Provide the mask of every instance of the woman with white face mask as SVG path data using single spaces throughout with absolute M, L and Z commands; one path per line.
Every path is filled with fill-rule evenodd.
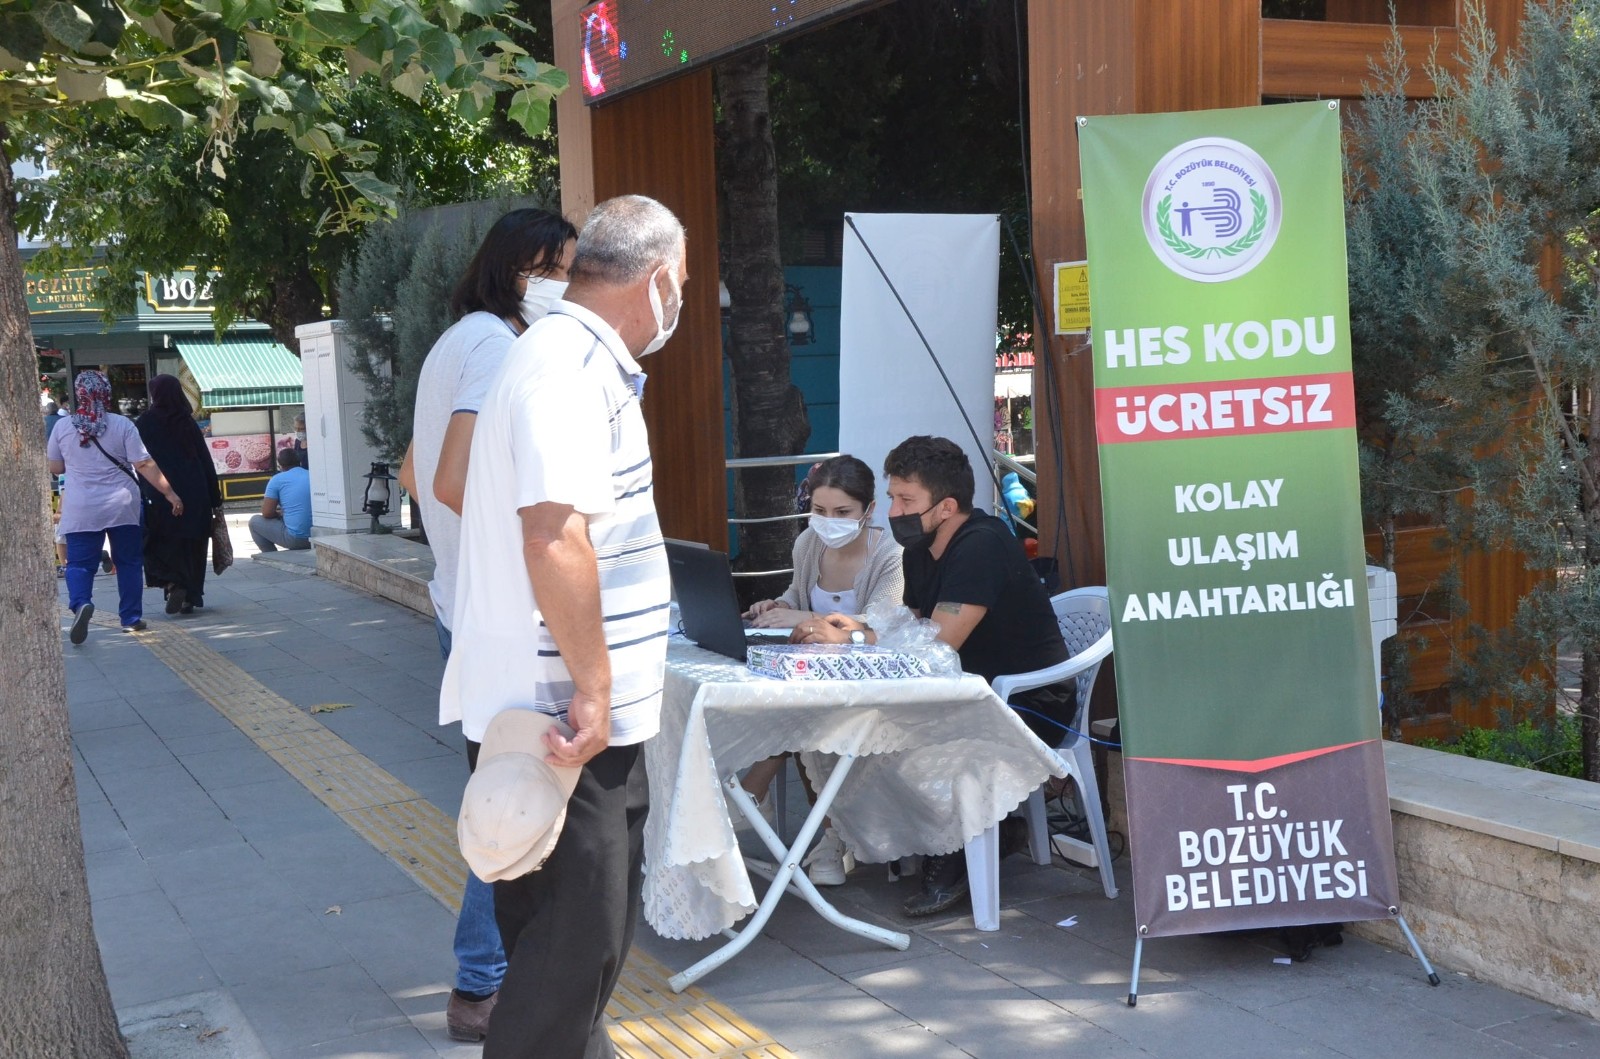
M 811 518 L 793 547 L 793 582 L 781 597 L 756 603 L 744 616 L 758 627 L 791 628 L 809 618 L 838 613 L 860 616 L 874 603 L 902 604 L 903 596 L 902 548 L 887 531 L 870 524 L 874 507 L 875 481 L 871 467 L 853 456 L 841 455 L 813 466 L 802 489 L 803 510 L 809 509 Z M 804 863 L 813 885 L 842 885 L 852 863 L 839 836 L 831 826 L 827 826 Z M 771 784 L 783 767 L 783 755 L 754 764 L 740 782 L 758 802 L 764 814 L 772 820 Z
M 791 628 L 808 619 L 839 612 L 859 617 L 874 602 L 902 603 L 903 588 L 901 548 L 886 531 L 870 524 L 874 507 L 875 479 L 869 466 L 853 456 L 841 455 L 820 463 L 811 470 L 801 491 L 812 517 L 793 547 L 793 582 L 780 597 L 755 603 L 744 616 L 759 628 Z
M 448 657 L 460 536 L 460 513 L 477 413 L 513 344 L 563 295 L 576 241 L 576 228 L 560 215 L 537 209 L 518 209 L 505 214 L 492 226 L 452 293 L 451 310 L 458 320 L 440 336 L 426 357 L 418 378 L 412 440 L 399 479 L 421 506 L 435 562 L 430 586 L 441 650 Z M 474 1042 L 483 1039 L 506 966 L 489 884 L 469 874 L 459 913 L 454 947 L 459 970 L 446 1007 L 446 1029 L 451 1039 Z M 475 763 L 477 744 L 468 742 L 468 760 Z

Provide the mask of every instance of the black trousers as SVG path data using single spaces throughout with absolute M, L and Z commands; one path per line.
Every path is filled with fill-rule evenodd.
M 482 1051 L 485 1059 L 611 1059 L 615 1054 L 606 1030 L 604 1013 L 630 948 L 641 909 L 644 830 L 650 799 L 642 746 L 609 747 L 587 764 L 579 777 L 556 848 L 541 869 L 523 877 L 494 883 L 494 908 L 509 962 Z

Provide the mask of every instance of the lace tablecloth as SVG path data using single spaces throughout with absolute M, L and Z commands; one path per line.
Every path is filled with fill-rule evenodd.
M 1049 776 L 1063 774 L 1058 760 L 979 677 L 844 681 L 786 681 L 755 675 L 736 662 L 675 639 L 669 649 L 661 730 L 646 746 L 652 805 L 646 829 L 645 915 L 662 937 L 697 940 L 724 930 L 754 910 L 757 900 L 736 841 L 720 781 L 734 771 L 780 752 L 799 751 L 817 789 L 826 781 L 836 754 L 864 734 L 857 762 L 844 781 L 830 810 L 831 822 L 857 859 L 881 863 L 912 853 L 952 853 L 1004 817 Z

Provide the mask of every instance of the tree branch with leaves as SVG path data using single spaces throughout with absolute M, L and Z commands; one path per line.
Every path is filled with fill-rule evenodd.
M 328 190 L 333 204 L 317 220 L 333 233 L 393 211 L 397 188 L 374 173 L 378 147 L 343 120 L 313 68 L 336 72 L 342 82 L 364 79 L 416 102 L 428 90 L 468 121 L 487 117 L 507 95 L 506 113 L 531 136 L 544 131 L 551 100 L 566 84 L 565 74 L 531 58 L 507 31 L 525 26 L 502 0 L 303 0 L 284 4 L 254 0 L 18 0 L 0 8 L 0 447 L 0 502 L 8 529 L 0 542 L 0 721 L 8 735 L 0 744 L 0 887 L 9 909 L 0 937 L 0 974 L 14 996 L 52 999 L 47 1020 L 26 1002 L 0 1011 L 0 1054 L 105 1059 L 126 1056 L 92 930 L 73 775 L 37 393 L 37 372 L 18 243 L 18 193 L 11 162 L 21 158 L 47 159 L 54 139 L 67 124 L 133 121 L 150 134 L 184 132 L 195 136 L 193 164 L 219 182 L 231 179 L 239 139 L 248 132 L 279 132 L 286 136 L 285 167 L 294 151 L 311 164 L 309 182 Z M 249 212 L 246 202 L 225 223 L 271 225 L 277 218 Z

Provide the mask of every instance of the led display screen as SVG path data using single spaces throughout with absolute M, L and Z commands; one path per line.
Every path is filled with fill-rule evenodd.
M 602 103 L 623 93 L 693 70 L 753 44 L 768 44 L 801 30 L 814 28 L 851 11 L 884 2 L 880 0 L 600 0 L 583 8 L 580 21 L 581 82 L 585 103 Z

